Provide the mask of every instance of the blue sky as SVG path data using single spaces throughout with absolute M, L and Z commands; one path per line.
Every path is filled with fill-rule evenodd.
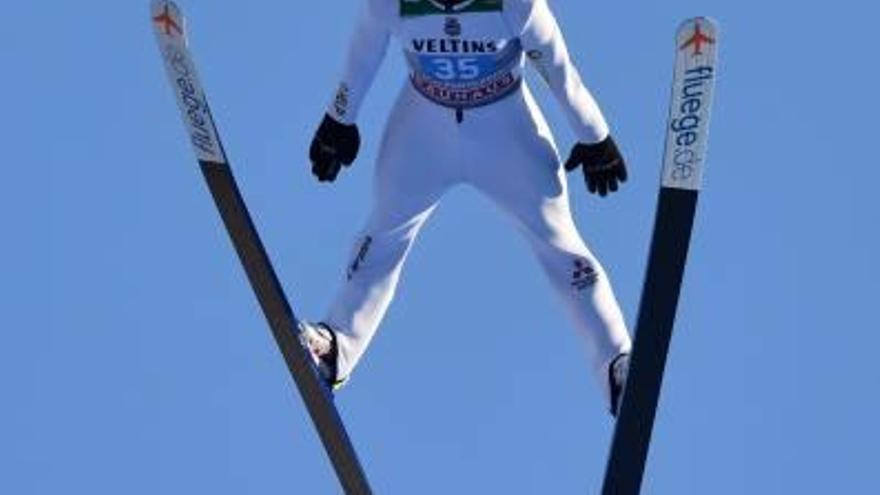
M 4 235 L 0 250 L 0 492 L 19 494 L 337 493 L 337 484 L 226 237 L 184 138 L 150 30 L 147 2 L 11 2 L 0 35 L 0 129 L 4 183 L 0 206 Z M 710 15 L 722 23 L 721 65 L 705 186 L 644 491 L 651 494 L 863 493 L 877 482 L 878 336 L 872 308 L 878 289 L 876 116 L 880 78 L 872 48 L 877 6 L 851 0 L 829 4 L 741 1 L 599 2 L 552 0 L 573 53 L 610 121 L 630 164 L 632 179 L 621 193 L 601 201 L 573 185 L 573 201 L 579 227 L 610 272 L 629 323 L 635 319 L 655 205 L 675 27 L 685 16 Z M 468 189 L 449 194 L 412 253 L 398 298 L 365 362 L 337 400 L 377 493 L 598 493 L 612 425 L 587 374 L 585 354 L 525 244 L 491 205 Z M 403 72 L 401 56 L 393 48 L 362 114 L 363 151 L 356 165 L 334 186 L 318 186 L 307 171 L 306 148 L 333 88 L 357 2 L 187 2 L 193 49 L 244 195 L 295 307 L 306 316 L 321 315 L 335 291 L 349 246 L 364 218 L 378 137 Z M 555 102 L 537 90 L 565 151 L 573 139 Z

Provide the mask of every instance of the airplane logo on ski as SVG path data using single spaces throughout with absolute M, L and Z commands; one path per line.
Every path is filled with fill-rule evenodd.
M 695 30 L 693 36 L 686 41 L 680 48 L 682 50 L 692 46 L 694 47 L 694 51 L 691 56 L 703 55 L 702 49 L 704 44 L 715 44 L 715 40 L 702 32 L 701 24 L 697 21 L 695 24 Z
M 166 36 L 173 37 L 175 34 L 183 36 L 183 31 L 179 23 L 171 14 L 169 4 L 165 3 L 163 11 L 160 15 L 153 17 L 153 21 L 161 26 Z

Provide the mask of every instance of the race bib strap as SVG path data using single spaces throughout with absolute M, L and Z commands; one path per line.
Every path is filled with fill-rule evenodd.
M 426 98 L 435 103 L 442 106 L 457 109 L 468 109 L 487 105 L 496 102 L 513 93 L 519 88 L 523 78 L 515 76 L 510 71 L 492 80 L 471 88 L 457 88 L 443 85 L 422 77 L 416 73 L 412 74 L 411 81 L 415 89 Z

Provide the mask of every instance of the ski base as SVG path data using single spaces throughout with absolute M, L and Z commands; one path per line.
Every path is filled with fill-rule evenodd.
M 369 483 L 333 401 L 332 393 L 319 377 L 307 351 L 298 339 L 298 322 L 289 304 L 236 183 L 214 122 L 188 46 L 184 18 L 180 9 L 173 1 L 153 0 L 151 4 L 151 18 L 168 77 L 175 94 L 190 141 L 213 199 L 269 325 L 278 347 L 294 380 L 346 494 L 351 495 L 372 495 Z
M 693 226 L 699 192 L 702 183 L 717 64 L 717 24 L 710 19 L 701 17 L 688 20 L 681 25 L 676 36 L 676 54 L 669 120 L 658 204 L 628 377 L 611 447 L 602 491 L 603 495 L 636 495 L 640 493 L 669 350 Z

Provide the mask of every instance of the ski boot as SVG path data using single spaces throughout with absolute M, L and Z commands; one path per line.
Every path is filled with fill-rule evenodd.
M 610 404 L 610 412 L 612 416 L 616 418 L 619 413 L 626 381 L 629 369 L 630 357 L 628 353 L 617 355 L 611 363 L 608 370 L 611 403 Z
M 336 334 L 327 324 L 320 323 L 299 322 L 299 338 L 304 347 L 308 350 L 314 364 L 322 380 L 332 390 L 336 392 L 347 380 L 338 378 L 338 359 L 339 355 Z

